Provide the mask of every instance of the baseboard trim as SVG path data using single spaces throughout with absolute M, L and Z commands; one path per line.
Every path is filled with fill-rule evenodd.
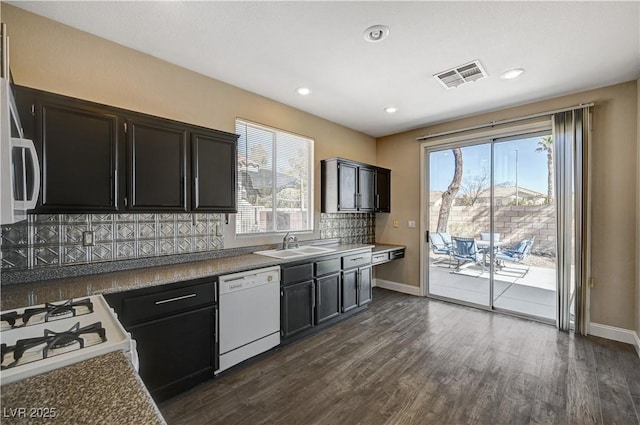
M 635 331 L 592 322 L 589 325 L 589 334 L 595 336 L 630 344 L 634 346 L 639 357 L 640 357 L 640 338 Z
M 407 294 L 412 295 L 419 296 L 421 295 L 419 286 L 417 287 L 401 283 L 386 280 L 382 279 L 374 279 L 374 286 Z

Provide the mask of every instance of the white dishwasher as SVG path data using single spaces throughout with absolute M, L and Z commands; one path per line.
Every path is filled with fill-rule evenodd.
M 274 266 L 219 277 L 219 289 L 220 293 L 219 308 L 219 368 L 217 374 L 243 361 L 268 350 L 280 344 L 280 266 Z

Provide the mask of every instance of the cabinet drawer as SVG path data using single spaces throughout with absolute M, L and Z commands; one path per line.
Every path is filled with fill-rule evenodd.
M 339 272 L 341 269 L 341 258 L 334 258 L 330 259 L 318 261 L 315 262 L 315 276 L 321 276 L 332 273 Z
M 387 252 L 382 252 L 384 253 L 380 253 L 372 254 L 372 263 L 375 264 L 387 261 L 389 260 L 389 253 Z
M 342 257 L 342 269 L 349 269 L 365 265 L 371 264 L 371 260 L 372 256 L 371 252 L 363 251 L 365 252 L 361 252 L 345 256 Z
M 282 266 L 282 284 L 286 285 L 312 279 L 313 275 L 313 263 L 309 263 L 292 266 Z
M 194 285 L 172 290 L 163 291 L 151 294 L 123 299 L 123 321 L 125 325 L 143 322 L 160 317 L 164 317 L 204 305 L 214 303 L 216 298 L 215 294 L 216 288 L 215 281 Z
M 391 251 L 389 254 L 391 260 L 393 260 L 406 257 L 405 256 L 405 250 L 403 249 L 398 249 L 400 250 Z

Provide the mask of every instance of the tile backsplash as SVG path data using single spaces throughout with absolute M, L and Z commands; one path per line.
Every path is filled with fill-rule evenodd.
M 220 250 L 224 248 L 223 214 L 197 213 L 141 213 L 135 214 L 45 214 L 31 215 L 23 222 L 1 227 L 1 266 L 3 270 L 41 269 L 48 267 L 98 263 Z M 319 218 L 320 239 L 337 239 L 342 243 L 375 243 L 375 214 L 359 213 L 323 214 Z M 85 231 L 94 231 L 94 246 L 83 246 L 83 235 Z
M 341 243 L 358 243 L 371 244 L 375 243 L 375 213 L 322 213 L 319 224 L 320 228 L 320 235 L 321 239 L 327 239 L 338 238 Z
M 2 226 L 2 269 L 22 269 L 66 265 L 85 264 L 216 250 L 223 248 L 223 215 L 204 213 L 193 214 L 177 213 L 146 213 L 142 214 L 49 214 L 29 215 L 26 221 L 10 225 Z M 91 246 L 83 246 L 83 235 L 84 231 L 93 231 L 95 244 Z

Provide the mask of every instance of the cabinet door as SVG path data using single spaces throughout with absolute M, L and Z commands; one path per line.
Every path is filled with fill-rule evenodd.
M 391 212 L 391 170 L 382 168 L 376 168 L 376 212 Z
M 367 167 L 358 167 L 358 210 L 364 212 L 373 212 L 375 209 L 375 203 L 376 199 L 375 192 L 375 170 Z
M 289 337 L 312 327 L 314 318 L 313 311 L 315 294 L 314 293 L 314 285 L 313 281 L 306 281 L 293 285 L 283 287 L 281 305 L 282 310 L 281 319 L 281 333 L 283 338 Z
M 192 210 L 197 211 L 227 212 L 236 213 L 237 209 L 236 195 L 237 191 L 236 185 L 237 175 L 237 154 L 236 139 L 222 136 L 212 132 L 210 133 L 191 133 L 192 174 Z
M 186 129 L 174 126 L 161 120 L 145 119 L 127 120 L 128 170 L 128 209 L 132 210 L 163 211 L 187 211 L 186 143 Z
M 351 269 L 353 270 L 344 271 L 342 275 L 342 312 L 346 312 L 358 306 L 358 269 Z
M 156 401 L 164 400 L 195 385 L 200 382 L 212 377 L 215 369 L 215 307 L 207 307 L 185 313 L 164 318 L 128 328 L 137 343 L 137 350 L 140 362 L 140 375 L 146 386 Z
M 372 301 L 372 269 L 369 265 L 369 267 L 360 268 L 358 272 L 358 305 L 361 306 L 366 304 Z
M 356 165 L 345 163 L 338 163 L 338 211 L 357 211 L 357 190 L 358 168 Z
M 320 324 L 341 314 L 341 290 L 340 273 L 335 274 L 316 279 L 316 324 Z
M 35 212 L 87 212 L 116 211 L 118 207 L 118 180 L 119 120 L 117 116 L 106 111 L 95 108 L 74 100 L 50 95 L 42 96 L 37 99 L 35 107 L 36 113 L 36 143 L 41 164 L 41 186 L 40 205 Z

